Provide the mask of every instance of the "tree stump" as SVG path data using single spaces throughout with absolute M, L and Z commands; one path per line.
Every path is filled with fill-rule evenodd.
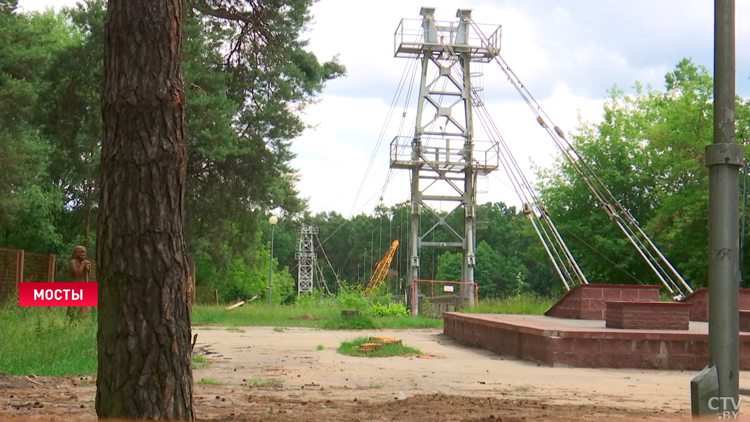
M 342 310 L 341 313 L 342 317 L 345 318 L 361 317 L 363 313 L 359 310 Z
M 363 352 L 373 351 L 378 350 L 381 346 L 380 344 L 376 343 L 364 343 L 359 346 L 359 350 Z
M 379 336 L 373 336 L 369 338 L 371 342 L 381 344 L 396 344 L 400 345 L 402 344 L 402 340 L 393 337 Z

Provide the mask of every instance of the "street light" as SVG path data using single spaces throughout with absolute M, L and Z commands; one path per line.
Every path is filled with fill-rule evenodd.
M 273 281 L 272 283 L 273 275 L 273 251 L 274 237 L 275 225 L 277 224 L 278 220 L 276 216 L 272 215 L 269 219 L 269 222 L 272 228 L 271 245 L 270 257 L 269 282 L 269 305 L 273 305 L 272 298 L 273 294 L 272 287 Z

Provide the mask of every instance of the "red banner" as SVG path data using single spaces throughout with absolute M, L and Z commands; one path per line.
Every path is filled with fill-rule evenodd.
M 39 282 L 23 282 L 19 284 L 19 306 L 24 307 L 94 307 L 98 306 L 98 284 L 90 282 L 89 283 L 83 282 L 70 283 L 58 282 L 53 283 Z

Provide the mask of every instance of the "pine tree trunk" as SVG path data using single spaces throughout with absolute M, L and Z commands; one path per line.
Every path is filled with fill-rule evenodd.
M 184 142 L 184 98 L 181 70 L 183 0 L 109 0 L 105 28 L 105 85 L 103 97 L 104 136 L 101 154 L 97 256 L 99 291 L 98 372 L 96 402 L 97 415 L 102 418 L 194 420 L 190 352 L 190 321 L 186 290 L 188 267 L 183 228 L 186 157 Z

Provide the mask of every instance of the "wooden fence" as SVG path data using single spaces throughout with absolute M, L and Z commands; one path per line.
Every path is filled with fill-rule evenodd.
M 70 282 L 69 267 L 69 258 L 63 258 L 49 254 L 38 254 L 16 249 L 0 248 L 0 303 L 18 291 L 19 283 L 24 282 Z M 190 287 L 194 289 L 195 285 L 195 269 L 194 262 L 190 260 Z M 96 282 L 96 261 L 89 259 L 92 265 L 90 282 Z

